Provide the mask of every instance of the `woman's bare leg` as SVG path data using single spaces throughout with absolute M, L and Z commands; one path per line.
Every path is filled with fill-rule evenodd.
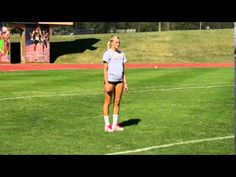
M 109 107 L 111 103 L 112 95 L 114 91 L 114 87 L 112 84 L 112 88 L 110 92 L 107 92 L 104 84 L 104 91 L 105 99 L 103 107 L 103 112 L 104 116 L 108 116 L 109 114 Z
M 118 83 L 120 84 L 117 84 L 115 88 L 114 103 L 114 107 L 113 114 L 118 115 L 120 110 L 120 105 L 123 92 L 124 84 L 122 83 Z
M 116 85 L 114 93 L 115 93 L 114 98 L 114 103 L 113 118 L 113 122 L 112 126 L 114 131 L 123 131 L 124 129 L 124 128 L 119 126 L 118 121 L 119 114 L 120 108 L 121 99 L 123 91 L 124 85 L 125 84 L 121 83 Z
M 104 85 L 104 91 L 105 99 L 103 107 L 103 111 L 105 124 L 105 131 L 108 132 L 113 132 L 113 130 L 111 126 L 110 127 L 109 116 L 109 107 L 111 103 L 112 95 L 114 91 L 114 87 L 115 86 L 111 85 L 111 91 L 107 92 L 106 89 L 107 91 L 106 85 Z

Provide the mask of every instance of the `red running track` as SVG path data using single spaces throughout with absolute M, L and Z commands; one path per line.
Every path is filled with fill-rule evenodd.
M 39 63 L 41 64 L 0 64 L 0 71 L 4 72 L 7 71 L 17 71 L 36 70 L 56 70 L 75 69 L 103 69 L 103 64 L 52 64 L 46 63 L 48 64 L 43 64 Z M 147 64 L 134 64 L 128 63 L 127 65 L 126 63 L 126 68 L 222 68 L 222 67 L 226 68 L 230 68 L 234 67 L 234 63 L 167 63 Z

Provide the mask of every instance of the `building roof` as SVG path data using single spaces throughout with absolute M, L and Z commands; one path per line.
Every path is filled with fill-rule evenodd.
M 73 22 L 11 22 L 9 23 L 20 24 L 40 24 L 55 25 L 65 25 L 72 26 L 73 24 Z

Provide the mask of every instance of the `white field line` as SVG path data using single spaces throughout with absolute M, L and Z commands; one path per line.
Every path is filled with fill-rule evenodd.
M 5 98 L 1 98 L 0 101 L 12 100 L 23 99 L 35 98 L 48 97 L 56 97 L 71 96 L 88 95 L 96 95 L 103 94 L 103 91 L 101 91 L 101 93 L 92 92 L 88 93 L 89 92 L 79 93 L 69 94 L 65 93 L 61 93 L 53 95 L 39 95 L 27 96 L 11 97 Z M 132 90 L 129 92 L 139 92 L 156 91 L 165 91 L 178 90 L 195 89 L 208 89 L 215 88 L 228 87 L 232 87 L 235 85 L 212 85 L 210 86 L 206 86 L 188 87 L 182 87 L 168 88 L 150 89 L 148 89 Z
M 107 155 L 115 155 L 126 154 L 130 153 L 139 152 L 148 151 L 148 150 L 164 148 L 176 146 L 180 145 L 193 144 L 204 142 L 214 141 L 218 140 L 229 139 L 234 138 L 234 135 L 229 135 L 231 136 L 219 137 L 203 139 L 193 140 L 180 142 L 176 143 L 164 144 L 165 145 L 152 146 L 144 148 L 137 149 L 125 151 L 110 153 L 104 154 Z
M 193 89 L 206 89 L 213 88 L 228 87 L 232 87 L 235 85 L 213 85 L 211 86 L 205 86 L 189 87 L 182 87 L 170 88 L 166 88 L 160 89 L 162 88 L 158 89 L 147 89 L 132 91 L 133 92 L 138 92 L 149 91 L 153 91 L 157 90 L 158 91 L 165 91 L 178 90 Z

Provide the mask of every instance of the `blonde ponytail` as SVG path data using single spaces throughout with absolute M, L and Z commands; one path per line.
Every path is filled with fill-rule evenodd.
M 111 42 L 110 39 L 107 43 L 107 50 L 109 50 L 111 46 Z

